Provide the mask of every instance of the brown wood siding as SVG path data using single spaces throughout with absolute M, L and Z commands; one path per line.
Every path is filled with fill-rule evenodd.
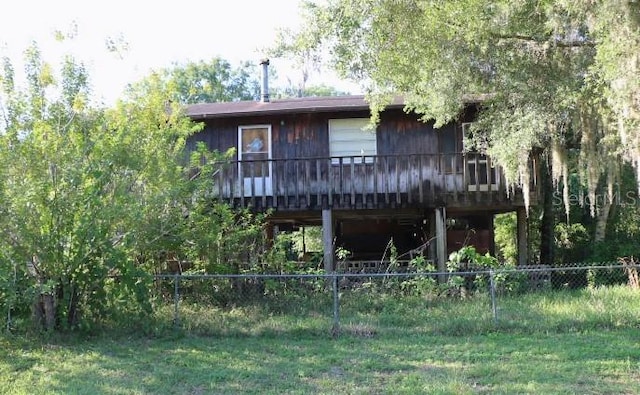
M 210 149 L 223 152 L 230 148 L 237 147 L 237 132 L 239 125 L 268 124 L 272 126 L 272 155 L 274 159 L 283 159 L 329 157 L 328 123 L 330 119 L 361 118 L 370 116 L 367 112 L 328 113 L 289 114 L 263 117 L 231 118 L 207 120 L 204 129 L 189 139 L 188 148 L 193 150 L 196 141 L 204 141 Z M 433 122 L 425 123 L 399 110 L 393 110 L 383 113 L 377 131 L 377 155 L 414 154 L 434 154 L 439 152 L 439 134 L 454 133 L 454 125 L 447 125 L 439 129 L 433 129 Z
M 209 149 L 224 152 L 228 149 L 237 147 L 238 131 L 236 123 L 228 119 L 215 119 L 206 122 L 203 130 L 190 137 L 187 141 L 186 149 L 190 151 L 194 150 L 197 142 L 204 142 Z
M 327 122 L 326 118 L 318 114 L 300 114 L 296 115 L 286 115 L 274 120 L 274 124 L 278 124 L 278 133 L 273 133 L 273 159 L 279 159 L 311 158 L 315 157 L 328 156 L 328 141 Z
M 265 124 L 272 125 L 272 155 L 274 159 L 312 158 L 329 156 L 328 133 L 328 119 L 345 118 L 360 118 L 369 116 L 369 112 L 332 112 L 297 114 L 288 114 L 258 117 L 211 119 L 206 121 L 204 129 L 188 139 L 187 148 L 193 150 L 197 141 L 204 141 L 209 149 L 223 151 L 233 147 L 237 147 L 237 141 L 238 127 L 244 125 Z
M 367 156 L 366 164 L 362 164 L 363 157 L 357 156 L 330 159 L 328 125 L 330 119 L 361 118 L 370 116 L 367 111 L 309 113 L 210 119 L 203 130 L 190 138 L 186 147 L 193 149 L 197 141 L 204 141 L 210 149 L 223 152 L 230 148 L 237 148 L 238 126 L 271 124 L 272 138 L 272 160 L 248 162 L 243 166 L 233 163 L 227 165 L 216 175 L 215 186 L 220 197 L 241 206 L 251 206 L 257 209 L 304 210 L 332 207 L 351 209 L 414 207 L 422 208 L 445 204 L 457 207 L 491 206 L 500 205 L 500 211 L 523 203 L 518 193 L 506 196 L 504 180 L 493 186 L 480 184 L 477 180 L 484 178 L 478 171 L 489 171 L 490 167 L 466 166 L 476 155 L 440 154 L 442 135 L 453 134 L 459 139 L 454 124 L 435 130 L 432 123 L 421 122 L 416 117 L 399 110 L 391 110 L 382 114 L 377 136 L 377 156 Z M 272 168 L 270 180 L 254 175 L 268 173 L 267 168 Z M 262 191 L 267 184 L 273 188 L 267 192 Z M 242 184 L 244 178 L 250 178 L 250 184 Z
M 438 147 L 437 132 L 433 127 L 433 122 L 425 123 L 399 110 L 385 112 L 382 114 L 380 123 L 377 132 L 378 155 L 406 154 L 434 154 L 438 152 Z

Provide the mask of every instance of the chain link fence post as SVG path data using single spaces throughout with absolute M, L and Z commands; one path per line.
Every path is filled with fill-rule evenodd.
M 179 296 L 180 298 L 179 292 L 180 278 L 179 274 L 175 274 L 174 277 L 174 323 L 174 328 L 177 329 L 179 325 Z
M 332 281 L 333 303 L 333 320 L 332 333 L 333 337 L 338 337 L 340 329 L 339 314 L 339 302 L 338 281 L 338 277 L 335 271 L 332 274 Z
M 497 325 L 498 323 L 497 302 L 496 299 L 496 288 L 495 275 L 494 270 L 490 270 L 489 272 L 490 278 L 490 290 L 492 309 L 494 324 Z

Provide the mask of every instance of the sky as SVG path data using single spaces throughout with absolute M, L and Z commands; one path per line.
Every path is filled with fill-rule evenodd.
M 62 54 L 71 54 L 89 68 L 95 99 L 109 103 L 114 102 L 127 84 L 141 79 L 153 70 L 191 61 L 208 60 L 216 56 L 226 59 L 235 67 L 242 61 L 258 61 L 264 57 L 264 49 L 274 42 L 278 28 L 298 28 L 300 24 L 299 15 L 299 0 L 176 0 L 170 1 L 126 0 L 95 1 L 83 0 L 16 0 L 0 14 L 0 56 L 8 55 L 16 65 L 20 63 L 24 49 L 36 40 L 45 60 L 54 63 Z M 271 63 L 278 72 L 279 80 L 270 82 L 272 86 L 283 85 L 288 77 L 297 82 L 302 75 L 285 59 L 272 59 Z M 331 72 L 325 71 L 311 78 L 310 83 L 325 83 L 356 94 L 357 86 L 337 79 Z M 126 50 L 116 53 L 107 51 L 105 42 L 109 39 L 125 44 Z M 75 32 L 75 38 L 61 42 L 54 40 L 55 30 L 66 34 Z

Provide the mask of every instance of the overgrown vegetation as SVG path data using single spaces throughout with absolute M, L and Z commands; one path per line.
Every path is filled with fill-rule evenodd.
M 264 249 L 262 217 L 212 202 L 212 173 L 225 162 L 228 154 L 209 152 L 200 146 L 189 162 L 185 157 L 185 140 L 200 127 L 183 115 L 182 103 L 176 101 L 177 87 L 184 89 L 177 77 L 155 74 L 130 88 L 125 96 L 111 108 L 104 108 L 91 102 L 89 77 L 84 66 L 68 55 L 60 65 L 51 65 L 41 58 L 38 46 L 34 44 L 25 51 L 25 82 L 17 78 L 11 59 L 3 59 L 0 83 L 0 229 L 5 236 L 0 241 L 0 303 L 5 329 L 29 327 L 33 317 L 36 327 L 47 330 L 87 329 L 111 321 L 145 321 L 151 314 L 152 273 L 190 270 L 195 272 L 238 273 L 253 270 L 259 260 L 256 251 Z M 212 67 L 229 78 L 229 64 L 217 62 Z M 246 82 L 246 73 L 234 84 L 243 95 L 251 90 L 239 87 Z

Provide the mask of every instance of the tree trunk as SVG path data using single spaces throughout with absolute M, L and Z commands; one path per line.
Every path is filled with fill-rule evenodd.
M 597 210 L 596 217 L 594 240 L 596 243 L 605 241 L 607 225 L 613 203 L 612 205 L 611 199 L 606 198 L 602 206 Z
M 45 329 L 48 331 L 55 329 L 55 300 L 53 295 L 49 293 L 41 294 L 42 299 L 44 314 L 44 319 Z
M 78 325 L 79 321 L 79 312 L 78 293 L 75 286 L 70 285 L 70 299 L 68 304 L 69 306 L 67 319 L 67 323 L 70 327 L 74 327 Z
M 550 167 L 545 160 L 541 161 L 540 181 L 542 193 L 542 216 L 539 227 L 540 235 L 540 264 L 554 265 L 554 231 L 555 223 L 553 205 L 553 197 L 554 189 L 551 177 Z M 565 179 L 563 182 L 567 182 Z
M 34 319 L 36 327 L 49 331 L 53 330 L 55 327 L 55 299 L 53 295 L 49 293 L 42 293 L 35 299 L 33 307 Z
M 55 295 L 51 292 L 42 292 L 38 294 L 33 303 L 33 313 L 34 323 L 36 327 L 48 331 L 55 329 L 56 319 L 56 300 Z M 42 287 L 44 282 L 42 278 L 39 278 L 39 283 Z

